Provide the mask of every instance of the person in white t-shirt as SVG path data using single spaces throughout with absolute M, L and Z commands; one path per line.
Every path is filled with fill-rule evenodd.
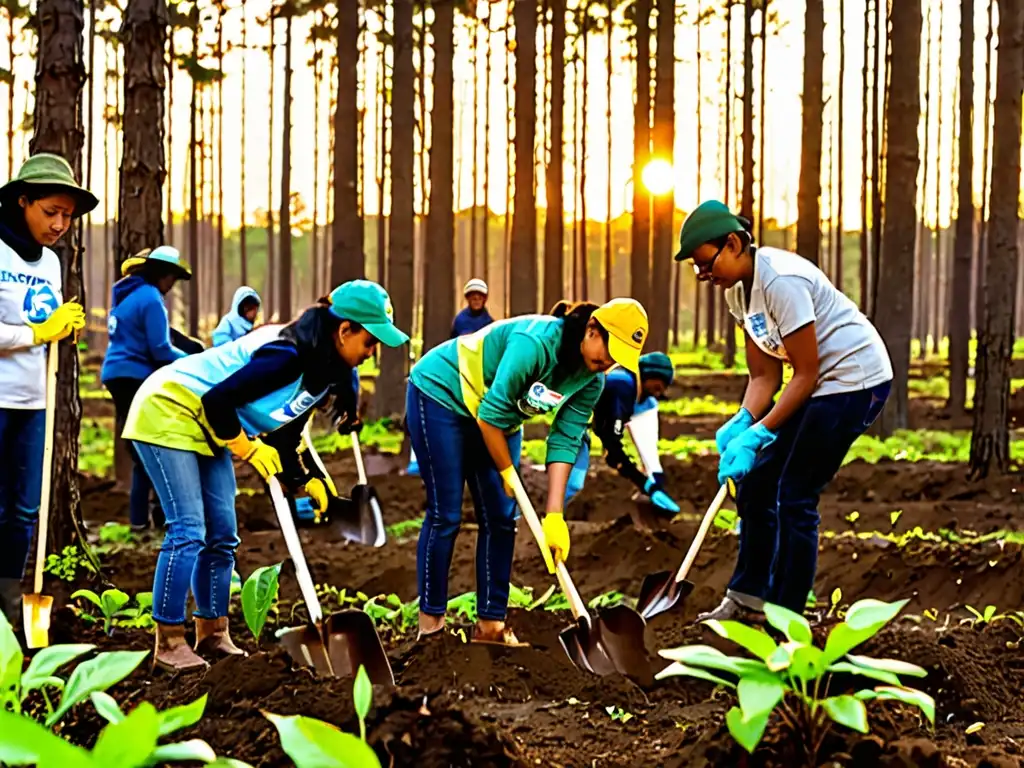
M 819 268 L 797 254 L 774 248 L 755 248 L 748 222 L 717 201 L 707 201 L 692 212 L 682 226 L 677 261 L 692 259 L 697 279 L 723 288 L 730 315 L 744 331 L 749 381 L 740 411 L 715 434 L 720 455 L 719 483 L 737 483 L 737 508 L 742 521 L 738 561 L 723 603 L 702 618 L 726 619 L 762 611 L 765 601 L 802 613 L 814 581 L 817 562 L 820 493 L 839 469 L 851 445 L 876 420 L 888 396 L 893 375 L 889 355 L 878 332 L 850 299 L 832 285 Z M 783 362 L 793 367 L 792 380 L 782 389 Z
M 28 158 L 15 178 L 0 188 L 0 608 L 13 624 L 19 621 L 22 580 L 40 504 L 45 427 L 47 344 L 56 342 L 85 327 L 85 314 L 80 302 L 62 300 L 61 263 L 51 249 L 69 229 L 73 220 L 96 207 L 97 198 L 77 184 L 70 166 L 62 157 L 43 153 Z

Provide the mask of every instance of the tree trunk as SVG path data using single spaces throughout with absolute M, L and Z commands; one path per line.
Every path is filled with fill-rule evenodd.
M 923 360 L 926 354 L 928 339 L 928 322 L 930 315 L 928 308 L 929 294 L 928 290 L 930 260 L 928 254 L 931 244 L 931 238 L 925 236 L 926 224 L 925 216 L 931 159 L 931 77 L 932 63 L 931 42 L 932 12 L 929 4 L 925 22 L 925 40 L 924 113 L 922 186 L 920 192 L 920 213 L 916 227 L 917 232 L 915 282 L 915 308 L 912 314 L 917 329 L 919 356 Z
M 876 14 L 873 37 L 873 60 L 871 178 L 872 195 L 871 200 L 871 260 L 868 271 L 868 295 L 866 305 L 869 311 L 869 316 L 874 320 L 876 309 L 876 295 L 881 251 L 882 233 L 881 156 L 884 116 L 880 114 L 880 103 L 883 97 L 888 98 L 887 80 L 884 86 L 881 78 L 881 29 L 887 17 L 886 4 L 883 0 L 875 0 Z M 887 78 L 889 61 L 887 52 L 885 60 Z M 886 93 L 880 93 L 883 86 Z
M 289 322 L 292 318 L 292 297 L 291 293 L 293 262 L 292 253 L 291 212 L 291 130 L 292 126 L 291 109 L 293 16 L 290 9 L 286 18 L 285 35 L 285 58 L 283 92 L 281 197 L 280 206 L 279 312 L 282 322 Z
M 322 52 L 314 32 L 313 47 L 314 119 L 312 124 L 313 164 L 312 174 L 313 178 L 312 220 L 310 235 L 309 260 L 309 285 L 308 294 L 313 302 L 320 296 L 318 283 L 319 267 L 319 203 L 320 179 L 319 175 L 320 157 L 320 108 L 322 84 Z M 317 12 L 314 21 L 314 28 L 322 26 L 321 12 Z
M 411 325 L 413 310 L 413 292 L 414 182 L 413 178 L 415 106 L 413 54 L 413 0 L 394 0 L 394 62 L 392 96 L 393 133 L 391 150 L 392 200 L 389 227 L 389 260 L 388 287 L 394 309 L 394 322 L 403 330 Z M 408 350 L 404 348 L 383 348 L 381 352 L 381 373 L 378 379 L 377 401 L 378 415 L 387 416 L 404 413 L 405 381 L 408 370 Z
M 695 21 L 696 31 L 696 142 L 696 184 L 697 198 L 701 200 L 703 154 L 702 113 L 703 96 L 702 91 L 702 52 L 701 43 L 702 15 L 701 0 L 697 0 Z M 700 341 L 700 328 L 701 296 L 706 290 L 704 286 L 700 281 L 694 280 L 693 341 L 693 346 L 698 348 Z
M 449 338 L 452 320 L 453 298 L 456 294 L 453 209 L 454 117 L 454 3 L 450 0 L 435 0 L 433 29 L 434 59 L 432 83 L 433 99 L 431 118 L 430 199 L 426 236 L 426 250 L 430 255 L 430 278 L 424 294 L 424 353 Z
M 936 57 L 937 93 L 937 106 L 935 162 L 935 175 L 936 185 L 934 203 L 934 224 L 931 266 L 931 278 L 930 321 L 929 354 L 938 354 L 942 332 L 940 320 L 941 316 L 941 294 L 943 266 L 940 212 L 941 192 L 943 186 L 942 163 L 943 91 L 942 67 L 943 55 L 943 1 L 939 0 L 938 11 L 938 35 Z
M 740 211 L 741 215 L 754 222 L 754 146 L 753 113 L 753 40 L 752 23 L 754 12 L 755 0 L 744 0 L 744 44 L 743 75 L 743 111 L 742 120 L 743 132 L 742 141 L 743 147 L 742 190 Z
M 767 164 L 765 155 L 766 129 L 767 81 L 766 77 L 767 65 L 767 28 L 769 0 L 761 0 L 761 48 L 759 102 L 759 149 L 758 156 L 760 164 L 758 175 L 758 205 L 757 236 L 760 242 L 764 237 L 765 199 L 765 182 L 767 171 Z
M 646 307 L 650 305 L 651 277 L 650 270 L 651 254 L 650 250 L 651 200 L 642 178 L 643 171 L 650 158 L 651 121 L 650 64 L 650 30 L 651 0 L 636 0 L 634 10 L 636 29 L 636 101 L 634 107 L 633 201 L 633 213 L 631 229 L 631 296 Z
M 910 352 L 910 311 L 914 282 L 914 227 L 908 224 L 916 219 L 917 181 L 919 165 L 919 144 L 918 133 L 920 93 L 921 0 L 901 0 L 892 6 L 891 21 L 892 66 L 888 107 L 886 114 L 888 145 L 885 192 L 886 207 L 884 224 L 882 256 L 877 284 L 876 325 L 889 351 L 894 372 L 893 388 L 879 421 L 879 431 L 886 436 L 907 425 L 908 395 L 907 386 Z
M 980 334 L 984 313 L 986 268 L 988 248 L 991 172 L 990 155 L 992 124 L 992 74 L 995 0 L 989 0 L 986 42 L 984 108 L 983 123 L 981 193 L 981 202 L 979 242 L 976 259 L 974 328 Z
M 195 66 L 198 62 L 199 40 L 199 16 L 198 5 L 194 4 L 189 13 L 189 18 L 192 29 L 192 54 L 190 119 L 189 182 L 189 220 L 188 225 L 189 259 L 193 267 L 193 278 L 189 282 L 189 332 L 194 338 L 199 336 L 200 304 L 200 277 L 204 277 L 200 264 L 198 205 L 197 195 L 198 179 L 198 151 L 199 87 Z
M 862 97 L 861 104 L 861 183 L 860 212 L 861 224 L 859 236 L 859 305 L 862 312 L 866 314 L 868 310 L 868 290 L 869 240 L 868 235 L 869 219 L 868 214 L 870 193 L 868 172 L 871 149 L 868 129 L 870 84 L 869 75 L 869 54 L 871 18 L 871 0 L 864 0 L 863 35 Z
M 263 301 L 265 318 L 270 321 L 277 312 L 276 290 L 277 280 L 275 225 L 275 217 L 273 201 L 274 177 L 274 118 L 276 59 L 276 43 L 275 38 L 277 11 L 271 7 L 268 20 L 269 34 L 269 55 L 270 63 L 268 140 L 267 169 L 267 220 L 266 224 L 267 238 L 267 259 L 266 266 L 265 293 L 262 297 Z
M 377 256 L 377 282 L 386 285 L 387 243 L 386 222 L 384 213 L 385 191 L 389 137 L 388 126 L 388 116 L 389 92 L 385 75 L 385 45 L 381 45 L 378 74 L 378 88 L 377 92 L 380 96 L 380 121 L 379 144 L 377 155 L 379 159 L 378 176 L 378 208 L 376 234 Z M 335 237 L 337 237 L 339 212 L 336 202 L 335 222 Z M 336 196 L 340 181 L 335 184 Z M 339 67 L 339 81 L 342 75 Z
M 822 0 L 806 0 L 801 161 L 799 178 L 798 201 L 797 252 L 815 264 L 819 262 L 822 132 L 822 118 L 823 108 L 822 93 L 824 52 L 823 47 L 824 13 Z
M 984 263 L 985 281 L 984 319 L 978 339 L 977 358 L 977 378 L 970 460 L 971 473 L 976 477 L 985 477 L 993 467 L 1004 473 L 1010 470 L 1008 411 L 1010 389 L 1014 310 L 1019 250 L 1019 225 L 1018 202 L 1020 192 L 1022 91 L 1024 87 L 1024 2 L 1020 0 L 999 0 L 999 42 L 993 136 L 993 168 L 990 229 L 991 245 Z
M 484 128 L 485 144 L 483 176 L 484 218 L 482 233 L 483 271 L 482 277 L 486 283 L 490 281 L 490 221 L 491 217 L 490 198 L 490 167 L 491 93 L 491 76 L 492 68 L 491 64 L 492 44 L 491 38 L 492 32 L 491 26 L 492 8 L 488 6 L 486 21 L 486 41 L 485 48 L 486 52 L 484 108 Z
M 239 237 L 240 281 L 242 285 L 248 285 L 249 281 L 246 221 L 246 174 L 245 170 L 246 146 L 246 104 L 248 47 L 247 36 L 247 20 L 248 12 L 244 2 L 241 8 L 242 12 L 241 27 L 242 38 L 241 43 L 242 52 L 241 61 L 241 96 L 240 119 L 240 157 L 244 159 L 239 164 L 240 177 L 239 190 L 240 212 Z M 173 227 L 172 222 L 168 219 L 168 226 Z
M 833 281 L 838 290 L 844 293 L 843 264 L 843 248 L 844 228 L 843 224 L 844 150 L 843 125 L 845 68 L 846 64 L 845 51 L 845 37 L 840 28 L 839 41 L 839 67 L 836 136 L 836 151 L 835 155 L 837 168 L 836 191 L 835 203 L 836 209 L 836 221 L 834 251 L 834 270 Z M 840 27 L 845 23 L 845 0 L 839 0 Z
M 724 61 L 725 100 L 724 119 L 725 123 L 724 138 L 723 178 L 724 184 L 723 199 L 726 206 L 732 206 L 734 201 L 733 194 L 735 187 L 733 183 L 733 151 L 735 139 L 733 133 L 734 127 L 732 110 L 733 102 L 732 69 L 732 20 L 733 0 L 726 0 L 725 9 L 726 27 Z M 733 323 L 723 302 L 719 309 L 719 314 L 725 341 L 723 363 L 730 368 L 735 362 L 736 344 Z M 737 174 L 739 169 L 737 161 Z
M 36 11 L 38 44 L 36 59 L 34 124 L 29 153 L 49 152 L 61 155 L 69 161 L 77 178 L 81 177 L 83 134 L 81 95 L 86 79 L 83 45 L 84 13 L 82 0 L 39 0 Z M 70 339 L 60 344 L 57 384 L 51 501 L 51 509 L 61 511 L 50 519 L 48 552 L 60 552 L 63 547 L 73 544 L 77 535 L 83 548 L 78 471 L 79 438 L 82 412 L 78 385 L 79 357 L 76 345 Z M 84 298 L 81 241 L 80 219 L 54 248 L 63 267 L 63 296 Z
M 469 270 L 472 278 L 480 275 L 478 244 L 477 246 L 478 227 L 477 223 L 479 200 L 478 194 L 479 186 L 479 90 L 479 30 L 475 4 L 470 10 L 472 30 L 471 42 L 471 56 L 473 69 L 472 90 L 472 135 L 471 139 L 472 149 L 471 177 L 472 185 L 472 205 L 469 219 L 470 235 Z M 424 16 L 427 2 L 423 3 Z
M 674 268 L 673 255 L 673 217 L 675 206 L 674 186 L 667 193 L 655 196 L 652 247 L 651 303 L 646 306 L 650 316 L 649 349 L 667 350 L 670 320 L 669 306 L 672 299 L 670 270 Z M 674 106 L 675 80 L 675 25 L 674 0 L 658 0 L 656 68 L 656 83 L 654 104 L 653 145 L 655 155 L 671 165 L 674 160 L 675 113 Z
M 564 134 L 565 78 L 564 54 L 566 34 L 565 13 L 565 0 L 551 0 L 552 26 L 551 49 L 552 64 L 551 83 L 550 158 L 545 174 L 547 210 L 544 231 L 544 308 L 549 309 L 564 296 L 564 204 L 563 195 L 564 173 Z
M 517 0 L 514 7 L 514 21 L 516 34 L 515 89 L 515 179 L 514 208 L 511 237 L 511 282 L 510 311 L 513 316 L 537 312 L 538 293 L 536 212 L 534 166 L 534 154 L 536 127 L 536 49 L 537 11 L 535 0 Z
M 589 60 L 590 0 L 581 5 L 581 20 L 582 54 L 581 61 L 582 77 L 581 81 L 582 93 L 580 112 L 579 196 L 580 204 L 579 246 L 581 291 L 577 298 L 584 301 L 589 301 L 589 253 L 587 232 L 588 222 L 586 194 L 587 182 L 587 128 L 588 124 Z
M 611 169 L 613 165 L 613 136 L 612 105 L 613 93 L 612 88 L 614 69 L 613 46 L 614 29 L 613 16 L 615 5 L 615 0 L 607 0 L 607 9 L 608 17 L 606 21 L 607 45 L 607 74 L 606 89 L 607 111 L 606 117 L 607 133 L 607 151 L 606 218 L 604 263 L 605 283 L 604 300 L 608 302 L 613 296 L 612 226 L 613 222 L 612 212 L 613 198 L 613 190 Z M 673 270 L 674 276 L 677 270 Z

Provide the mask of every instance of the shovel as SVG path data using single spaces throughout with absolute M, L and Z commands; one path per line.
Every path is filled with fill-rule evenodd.
M 640 614 L 645 620 L 669 611 L 686 598 L 693 590 L 694 584 L 686 579 L 707 534 L 717 514 L 729 491 L 728 484 L 723 484 L 708 509 L 693 541 L 679 569 L 674 575 L 667 571 L 647 575 L 643 580 L 637 608 Z
M 358 538 L 351 539 L 374 547 L 381 547 L 385 544 L 387 539 L 383 521 L 379 498 L 375 489 L 367 483 L 367 477 L 357 432 L 351 433 L 353 453 L 358 473 L 358 482 L 352 491 L 352 502 L 358 515 L 359 527 Z
M 573 664 L 579 668 L 601 676 L 617 673 L 642 680 L 650 679 L 650 668 L 644 648 L 644 622 L 636 612 L 623 605 L 601 613 L 592 621 L 587 609 L 574 584 L 564 562 L 555 563 L 546 542 L 542 526 L 517 473 L 510 480 L 516 500 L 550 570 L 554 570 L 563 592 L 567 598 L 575 623 L 561 632 L 559 636 L 560 643 Z
M 299 664 L 313 667 L 318 674 L 330 676 L 355 676 L 360 665 L 364 666 L 373 685 L 394 686 L 393 673 L 371 619 L 363 610 L 350 609 L 333 614 L 325 620 L 286 498 L 278 480 L 272 477 L 269 484 L 272 500 L 290 556 L 294 565 L 301 593 L 308 609 L 310 620 L 306 626 L 280 630 L 277 635 L 289 655 Z
M 23 621 L 27 647 L 33 649 L 49 646 L 50 617 L 53 601 L 52 596 L 42 594 L 50 505 L 52 464 L 53 454 L 56 392 L 58 361 L 58 344 L 52 341 L 49 345 L 47 362 L 45 427 L 39 521 L 35 560 L 33 594 L 23 595 Z

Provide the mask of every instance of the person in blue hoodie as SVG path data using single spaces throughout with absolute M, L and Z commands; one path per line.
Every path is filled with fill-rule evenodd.
M 121 273 L 127 275 L 113 285 L 111 309 L 108 319 L 108 347 L 101 371 L 101 381 L 107 388 L 114 402 L 117 428 L 122 429 L 137 391 L 148 376 L 157 369 L 186 355 L 184 351 L 172 345 L 170 326 L 164 298 L 178 280 L 191 280 L 191 269 L 175 248 L 164 245 L 152 250 L 147 249 L 124 261 Z M 129 504 L 129 516 L 131 527 L 139 532 L 150 525 L 150 494 L 152 486 L 134 448 L 129 444 L 133 465 L 132 483 Z M 162 525 L 162 514 L 158 507 L 153 510 L 154 525 Z
M 673 380 L 674 369 L 669 356 L 660 352 L 650 352 L 639 358 L 640 385 L 633 373 L 619 366 L 606 374 L 605 387 L 594 409 L 592 429 L 602 442 L 608 465 L 639 488 L 657 509 L 673 514 L 679 512 L 679 506 L 665 491 L 664 476 L 657 453 L 658 427 L 658 403 Z M 589 467 L 591 442 L 588 434 L 584 439 L 567 484 L 566 503 L 584 488 Z M 625 452 L 622 442 L 624 431 L 628 426 L 646 473 L 636 466 Z
M 234 341 L 252 331 L 261 305 L 259 294 L 253 289 L 247 286 L 241 286 L 236 291 L 232 300 L 231 309 L 219 322 L 212 335 L 212 342 L 215 347 Z
M 467 306 L 458 313 L 453 322 L 450 338 L 455 338 L 475 332 L 495 322 L 486 308 L 488 294 L 488 286 L 484 280 L 477 278 L 473 278 L 466 283 L 463 291 Z

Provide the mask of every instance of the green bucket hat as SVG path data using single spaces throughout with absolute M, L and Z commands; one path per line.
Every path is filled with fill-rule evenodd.
M 342 284 L 333 290 L 329 296 L 331 313 L 338 318 L 358 323 L 383 344 L 390 347 L 397 347 L 407 342 L 410 337 L 395 326 L 393 321 L 394 311 L 388 293 L 377 283 L 365 280 L 354 280 Z
M 747 231 L 738 217 L 734 214 L 722 202 L 711 200 L 701 204 L 688 215 L 681 228 L 679 239 L 679 249 L 675 257 L 676 262 L 692 258 L 694 251 L 702 245 L 731 233 Z
M 69 162 L 59 155 L 47 153 L 38 153 L 26 160 L 20 168 L 17 175 L 6 184 L 0 188 L 0 199 L 23 193 L 28 185 L 45 185 L 63 188 L 75 201 L 74 218 L 80 217 L 92 211 L 98 204 L 98 198 L 77 183 Z

